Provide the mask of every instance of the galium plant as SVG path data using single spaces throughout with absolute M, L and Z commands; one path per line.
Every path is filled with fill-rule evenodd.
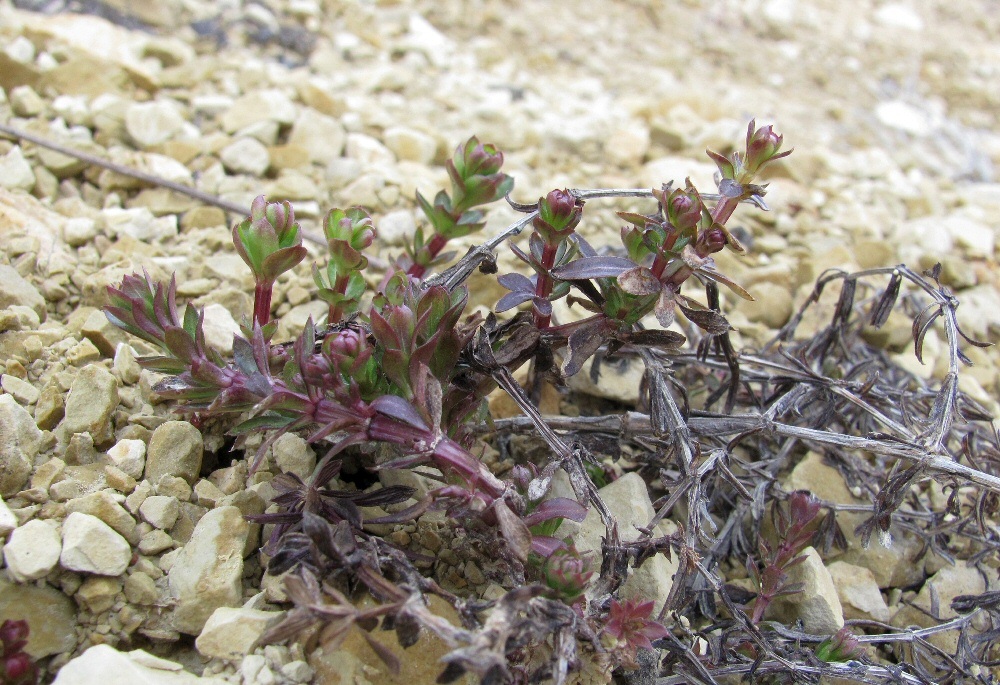
M 742 537 L 747 512 L 773 493 L 732 458 L 734 445 L 759 432 L 762 440 L 826 440 L 840 446 L 846 437 L 780 421 L 813 421 L 804 393 L 823 386 L 808 361 L 843 348 L 856 282 L 820 345 L 803 348 L 802 361 L 735 354 L 719 304 L 718 285 L 747 300 L 751 294 L 719 270 L 712 256 L 724 249 L 744 252 L 728 225 L 741 202 L 765 208 L 759 173 L 787 153 L 773 128 L 750 123 L 742 150 L 727 156 L 709 152 L 718 167 L 716 193 L 667 183 L 650 190 L 552 190 L 532 205 L 507 201 L 525 217 L 445 270 L 447 244 L 483 229 L 486 205 L 508 196 L 514 186 L 497 147 L 470 138 L 447 162 L 451 190 L 415 198 L 430 224 L 379 278 L 365 277 L 378 228 L 363 208 L 331 209 L 322 224 L 329 257 L 312 271 L 318 297 L 328 305 L 324 327 L 310 321 L 293 341 L 272 343 L 271 292 L 277 277 L 306 257 L 291 205 L 258 198 L 233 232 L 235 246 L 256 280 L 254 318 L 234 340 L 232 361 L 205 344 L 202 314 L 190 306 L 180 315 L 174 281 L 165 285 L 134 273 L 109 290 L 108 319 L 155 346 L 160 353 L 139 362 L 168 376 L 155 389 L 191 416 L 231 416 L 233 434 L 266 433 L 251 465 L 256 472 L 277 437 L 293 431 L 326 451 L 311 475 L 273 474 L 276 510 L 254 518 L 275 526 L 265 549 L 271 574 L 289 572 L 289 597 L 296 607 L 262 639 L 273 642 L 309 633 L 332 645 L 356 628 L 391 667 L 399 665 L 373 636 L 376 627 L 395 630 L 403 646 L 415 643 L 419 627 L 434 632 L 450 647 L 439 683 L 473 672 L 486 684 L 551 678 L 559 684 L 587 657 L 623 670 L 649 667 L 639 651 L 669 644 L 683 682 L 707 682 L 705 672 L 765 672 L 799 647 L 763 627 L 764 612 L 773 598 L 793 591 L 786 574 L 810 539 L 820 504 L 802 492 L 789 495 L 787 509 L 776 507 L 778 542 L 761 545 L 747 569 L 758 589 L 750 615 L 731 599 L 713 571 L 728 553 L 750 552 Z M 544 418 L 512 374 L 528 362 L 558 383 L 600 352 L 640 355 L 647 370 L 650 413 L 616 417 Z M 370 525 L 411 522 L 432 508 L 444 511 L 475 548 L 488 549 L 508 590 L 500 599 L 466 604 L 416 568 L 413 555 L 370 531 Z M 614 517 L 598 493 L 593 474 L 605 474 L 587 447 L 595 433 L 632 444 L 670 492 L 638 541 L 623 543 Z M 656 202 L 651 213 L 621 212 L 620 247 L 590 245 L 580 234 L 587 199 L 636 196 Z M 680 565 L 670 597 L 655 617 L 652 602 L 623 600 L 620 589 L 633 571 L 653 555 L 677 553 Z M 485 319 L 468 316 L 465 280 L 473 270 L 496 271 L 492 251 L 507 241 L 528 272 L 500 274 L 497 281 L 508 290 Z M 534 461 L 501 470 L 480 458 L 476 439 L 486 431 L 534 430 L 549 449 Z M 440 482 L 418 501 L 409 487 L 389 486 L 358 492 L 336 483 L 346 460 L 368 470 L 413 469 Z M 703 427 L 690 416 L 685 384 L 719 383 L 730 371 L 726 415 L 702 414 Z M 596 510 L 607 529 L 600 560 L 581 554 L 560 524 L 583 520 L 589 508 Z M 873 314 L 882 324 L 904 277 L 931 296 L 948 326 L 954 324 L 952 299 L 901 266 Z M 715 596 L 734 616 L 719 638 L 698 634 L 712 654 L 684 646 L 690 630 L 667 619 L 716 621 Z M 915 475 L 908 471 L 892 478 L 892 494 L 877 500 L 871 527 L 885 528 Z M 845 632 L 809 653 L 826 665 L 820 674 L 844 676 L 831 662 L 857 653 Z M 928 449 L 942 450 L 956 400 L 939 400 L 925 439 Z M 500 387 L 512 397 L 524 416 L 484 423 L 487 395 Z M 464 626 L 454 626 L 427 611 L 426 594 L 436 594 L 463 608 Z M 681 501 L 688 503 L 679 533 L 654 539 L 651 529 Z M 680 351 L 687 338 L 673 329 L 680 318 L 700 329 L 696 356 Z M 365 586 L 380 605 L 364 610 L 352 606 L 347 589 Z M 561 299 L 587 313 L 580 321 L 559 321 L 551 305 Z M 916 436 L 901 436 L 879 448 L 906 460 Z M 575 498 L 549 495 L 556 470 L 567 472 Z M 885 418 L 899 406 L 889 402 L 874 415 L 894 429 L 904 423 Z M 955 459 L 940 458 L 933 467 L 958 475 Z M 384 517 L 364 518 L 362 506 L 390 508 Z M 851 407 L 872 407 L 874 384 Z M 726 646 L 753 644 L 753 659 Z M 541 666 L 530 659 L 532 648 L 550 655 Z M 666 365 L 674 362 L 677 387 L 672 390 Z M 692 292 L 699 284 L 707 292 L 704 304 Z M 715 519 L 729 516 L 716 539 Z M 934 316 L 922 315 L 921 337 Z M 986 474 L 961 474 L 991 484 Z M 514 241 L 529 226 L 526 245 Z M 499 318 L 524 304 L 528 311 Z M 837 391 L 854 392 L 848 380 Z M 732 415 L 736 403 L 749 413 Z

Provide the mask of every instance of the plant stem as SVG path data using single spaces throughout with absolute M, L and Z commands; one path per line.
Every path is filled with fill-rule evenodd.
M 255 287 L 254 296 L 254 307 L 253 318 L 254 324 L 262 327 L 268 323 L 270 319 L 270 312 L 273 286 L 273 282 L 267 281 L 258 281 Z
M 538 276 L 535 292 L 536 296 L 542 298 L 547 298 L 551 293 L 553 283 L 548 271 L 552 269 L 554 264 L 556 255 L 557 247 L 546 243 L 544 247 L 541 262 L 543 270 Z M 551 314 L 544 315 L 534 309 L 534 320 L 536 328 L 541 329 L 548 327 L 551 319 Z
M 424 247 L 424 252 L 429 255 L 428 262 L 432 261 L 438 255 L 448 242 L 448 238 L 440 233 L 435 233 L 430 240 Z M 426 265 L 415 263 L 408 269 L 408 275 L 421 279 L 426 272 Z

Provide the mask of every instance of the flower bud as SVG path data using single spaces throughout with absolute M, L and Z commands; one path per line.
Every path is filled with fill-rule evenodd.
M 330 341 L 329 348 L 332 353 L 348 358 L 355 358 L 358 354 L 362 345 L 361 333 L 349 327 L 338 332 L 336 335 L 329 338 Z
M 692 188 L 691 192 L 677 188 L 668 196 L 665 209 L 669 223 L 682 232 L 689 231 L 697 226 L 702 216 L 703 205 L 699 195 Z
M 273 282 L 280 274 L 292 268 L 304 259 L 307 253 L 301 242 L 298 225 L 294 220 L 294 213 L 288 201 L 268 204 L 262 194 L 253 201 L 250 215 L 241 222 L 234 225 L 232 231 L 234 246 L 240 256 L 253 272 L 256 279 Z
M 776 133 L 770 124 L 755 130 L 755 122 L 751 121 L 747 129 L 745 162 L 746 168 L 751 174 L 755 174 L 769 162 L 788 155 L 790 151 L 779 153 L 784 137 Z
M 23 620 L 6 620 L 0 627 L 0 640 L 6 652 L 17 651 L 27 640 L 29 633 L 29 626 L 27 622 Z
M 726 246 L 728 239 L 725 231 L 720 228 L 715 227 L 703 232 L 698 237 L 695 246 L 695 250 L 699 256 L 703 257 L 721 251 Z
M 502 166 L 504 158 L 503 153 L 491 144 L 481 144 L 477 137 L 472 137 L 462 146 L 457 149 L 454 159 L 456 169 L 462 179 L 468 179 L 475 175 L 489 175 L 497 173 Z
M 551 245 L 557 243 L 572 233 L 582 218 L 582 203 L 578 203 L 575 197 L 567 190 L 556 190 L 551 191 L 545 198 L 539 198 L 538 209 L 538 215 L 532 222 L 534 229 Z
M 12 685 L 24 685 L 37 682 L 37 668 L 29 655 L 23 652 L 19 652 L 4 658 L 2 662 L 4 678 L 2 682 Z

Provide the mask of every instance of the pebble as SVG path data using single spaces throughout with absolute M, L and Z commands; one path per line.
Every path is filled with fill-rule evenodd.
M 838 593 L 845 619 L 860 619 L 887 622 L 890 617 L 890 611 L 880 591 L 874 575 L 869 569 L 839 561 L 835 561 L 827 567 Z
M 37 93 L 28 84 L 12 89 L 8 97 L 11 108 L 15 115 L 21 117 L 34 117 L 39 115 L 45 109 L 45 103 Z
M 276 440 L 272 447 L 272 452 L 275 462 L 282 472 L 295 474 L 304 480 L 311 476 L 317 461 L 316 454 L 303 438 L 292 433 L 286 433 Z
M 204 309 L 204 317 L 203 330 L 206 344 L 226 356 L 232 355 L 234 335 L 240 334 L 240 327 L 228 308 L 220 304 L 209 304 Z
M 0 497 L 8 497 L 18 492 L 27 481 L 31 471 L 33 461 L 39 450 L 42 442 L 42 434 L 31 415 L 18 403 L 11 394 L 0 395 Z
M 61 426 L 68 434 L 88 432 L 97 444 L 105 442 L 112 437 L 111 418 L 118 406 L 119 400 L 117 381 L 111 373 L 101 365 L 90 364 L 79 372 L 73 382 L 66 400 L 65 413 Z
M 96 517 L 105 523 L 133 544 L 138 542 L 137 526 L 134 518 L 122 505 L 125 498 L 119 494 L 104 490 L 66 501 L 66 513 L 79 512 Z
M 64 665 L 56 676 L 53 685 L 135 685 L 139 682 L 143 685 L 228 685 L 224 679 L 197 676 L 186 671 L 181 664 L 154 656 L 142 650 L 137 649 L 127 653 L 120 652 L 108 644 L 100 644 L 91 647 Z
M 30 191 L 35 185 L 36 179 L 30 164 L 24 158 L 20 146 L 16 146 L 0 159 L 0 184 L 9 189 L 15 190 Z
M 146 498 L 139 509 L 142 519 L 156 528 L 164 530 L 171 528 L 179 517 L 179 500 L 175 497 L 155 495 Z
M 143 476 L 146 459 L 146 445 L 142 440 L 134 439 L 121 439 L 107 451 L 107 455 L 115 466 L 134 479 L 139 479 Z
M 157 484 L 163 476 L 171 475 L 180 477 L 192 484 L 198 477 L 202 462 L 204 449 L 203 437 L 196 427 L 184 421 L 167 421 L 154 430 L 147 449 L 144 477 L 151 483 Z
M 221 150 L 219 157 L 227 169 L 235 173 L 244 173 L 261 177 L 270 165 L 270 155 L 264 144 L 253 138 L 245 137 L 238 139 Z
M 100 614 L 111 609 L 114 604 L 116 595 L 121 592 L 122 586 L 120 579 L 98 576 L 92 576 L 85 579 L 73 597 L 94 614 Z
M 411 161 L 423 164 L 431 164 L 436 156 L 437 144 L 434 138 L 427 134 L 405 126 L 394 126 L 385 130 L 383 134 L 383 140 L 386 147 L 401 161 Z
M 69 513 L 63 524 L 62 535 L 62 551 L 59 558 L 60 563 L 65 569 L 99 575 L 114 576 L 121 575 L 130 564 L 132 553 L 127 540 L 104 522 L 95 516 L 78 512 Z
M 22 583 L 43 578 L 51 572 L 59 562 L 62 546 L 57 526 L 48 521 L 33 519 L 14 530 L 3 547 L 3 552 L 8 574 L 14 581 Z
M 307 108 L 302 110 L 296 119 L 288 139 L 288 144 L 299 147 L 306 150 L 311 161 L 320 164 L 325 164 L 331 160 L 339 157 L 344 150 L 346 135 L 343 127 L 339 121 L 332 117 Z
M 40 396 L 40 392 L 34 385 L 9 374 L 4 374 L 0 380 L 0 387 L 2 387 L 3 391 L 13 396 L 15 400 L 24 405 L 32 405 L 36 403 Z
M 132 104 L 125 109 L 124 118 L 125 128 L 130 138 L 138 147 L 145 149 L 165 142 L 180 132 L 186 122 L 178 105 L 172 101 L 164 99 L 159 99 L 155 101 Z
M 213 657 L 235 661 L 240 660 L 254 647 L 261 636 L 270 626 L 283 616 L 284 612 L 269 611 L 241 608 L 219 607 L 212 613 L 195 642 L 198 652 L 207 657 Z
M 224 606 L 233 607 L 239 605 L 242 595 L 243 551 L 250 528 L 238 507 L 223 506 L 207 512 L 198 522 L 189 540 L 179 552 L 168 573 L 170 591 L 175 601 L 172 622 L 175 629 L 185 634 L 198 635 L 215 609 Z
M 297 108 L 290 98 L 281 91 L 273 89 L 265 89 L 247 94 L 235 100 L 232 104 L 221 116 L 221 123 L 224 130 L 228 133 L 233 134 L 253 124 L 268 121 L 272 121 L 282 125 L 291 125 L 295 120 Z
M 0 538 L 6 537 L 9 534 L 17 527 L 17 518 L 1 497 L 0 500 Z
M 35 286 L 27 280 L 15 269 L 8 265 L 0 264 L 0 310 L 16 305 L 26 306 L 34 310 L 43 322 L 46 317 L 46 305 L 45 300 Z

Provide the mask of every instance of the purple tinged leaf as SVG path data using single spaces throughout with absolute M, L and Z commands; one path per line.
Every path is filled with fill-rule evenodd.
M 583 257 L 568 264 L 551 270 L 552 276 L 561 280 L 581 280 L 595 278 L 603 278 L 616 277 L 623 272 L 637 266 L 632 260 L 623 257 L 603 256 L 595 256 L 593 257 Z
M 646 296 L 655 294 L 660 292 L 662 285 L 650 269 L 640 266 L 636 266 L 621 273 L 617 278 L 617 282 L 624 292 L 637 296 Z
M 552 312 L 552 305 L 549 300 L 541 297 L 533 297 L 533 305 L 536 311 L 537 311 L 544 316 L 551 316 Z
M 495 312 L 500 313 L 507 311 L 534 298 L 533 292 L 510 292 L 503 296 L 497 303 L 495 307 Z
M 371 407 L 378 412 L 386 416 L 421 430 L 429 430 L 428 426 L 418 411 L 406 399 L 393 395 L 384 395 L 377 398 L 371 403 Z
M 569 336 L 567 347 L 568 353 L 562 365 L 562 371 L 567 376 L 572 376 L 579 372 L 586 360 L 593 356 L 609 336 L 610 329 L 606 320 L 602 319 L 590 324 L 579 328 Z
M 528 277 L 518 273 L 509 273 L 497 277 L 497 280 L 500 285 L 510 291 L 515 292 L 534 292 L 535 286 Z
M 556 497 L 544 501 L 522 520 L 529 527 L 554 518 L 560 518 L 569 519 L 581 523 L 586 517 L 588 509 L 576 501 L 565 497 Z
M 549 536 L 536 535 L 532 537 L 531 546 L 531 551 L 545 558 L 552 556 L 557 551 L 561 549 L 567 548 L 566 543 L 553 537 Z

